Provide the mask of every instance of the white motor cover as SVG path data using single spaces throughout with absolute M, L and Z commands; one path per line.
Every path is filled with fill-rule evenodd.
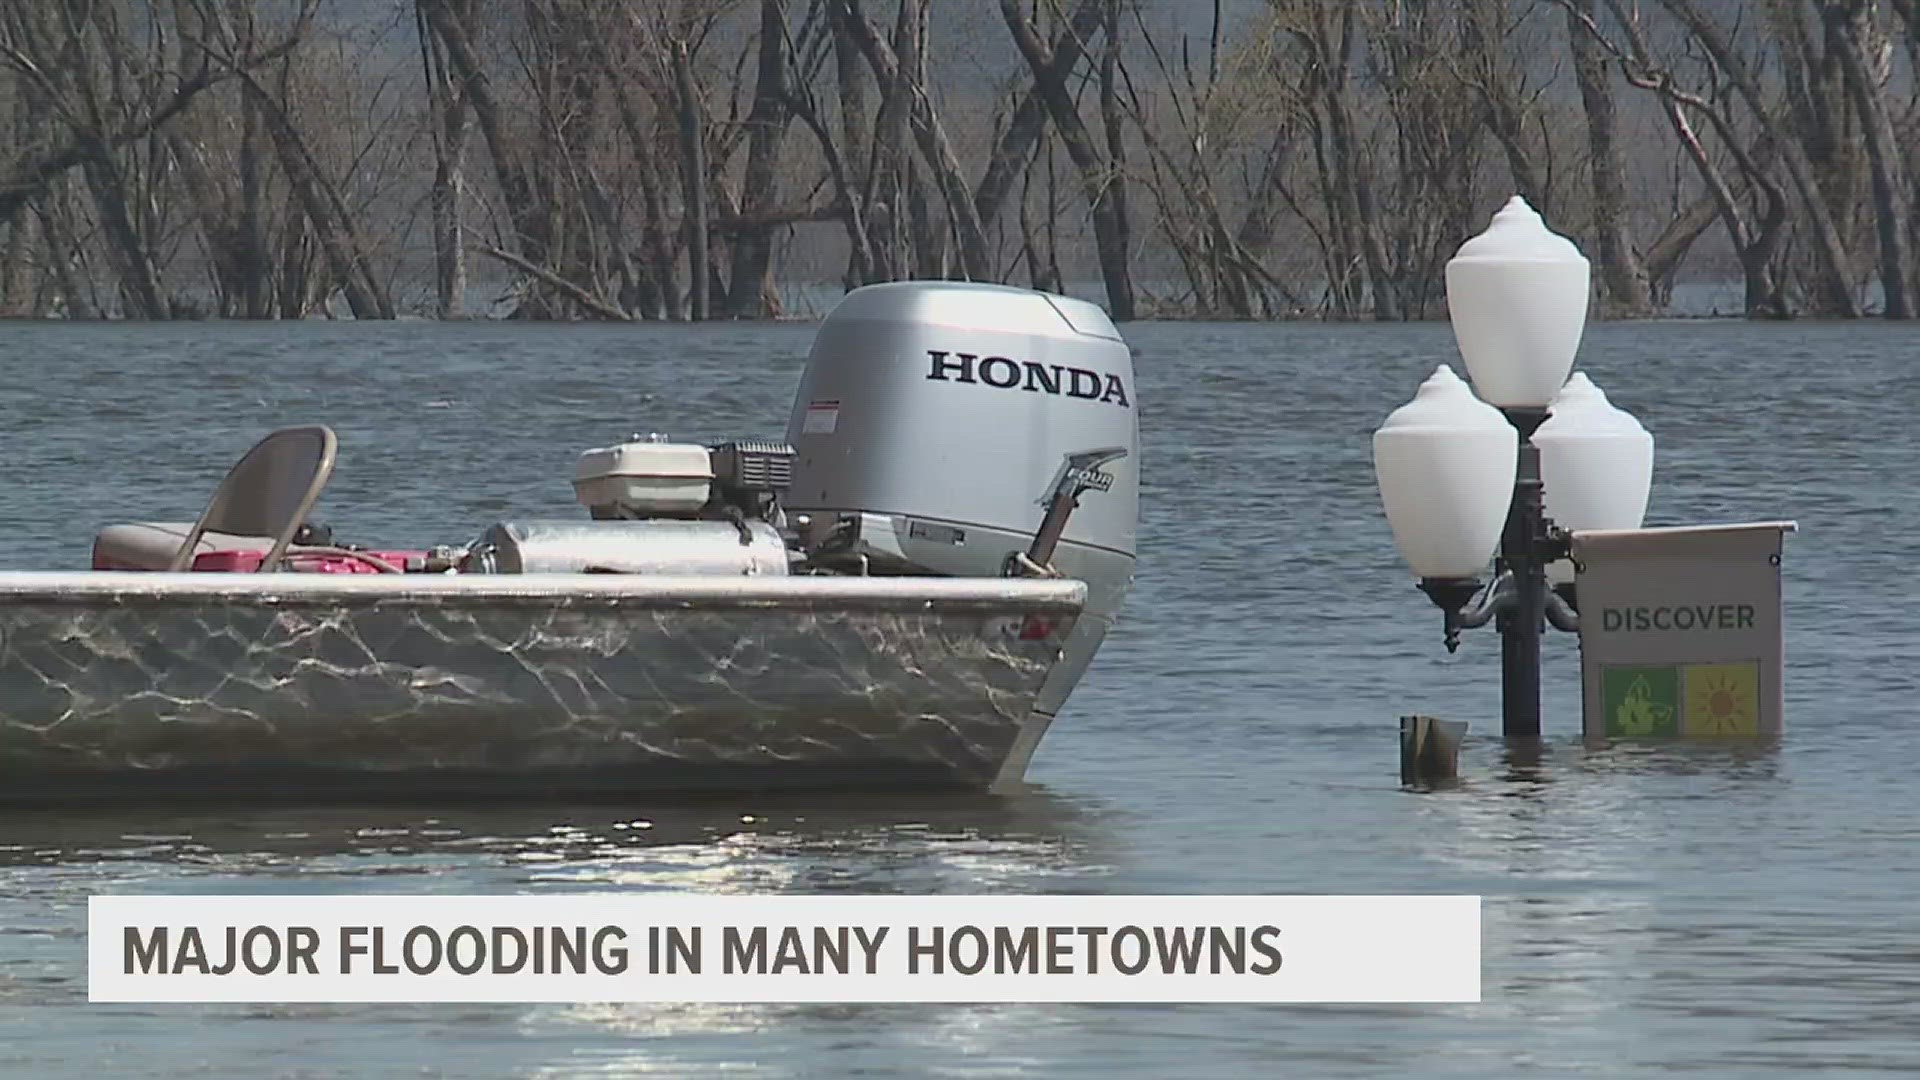
M 1032 537 L 1045 512 L 1042 503 L 1068 456 L 1112 446 L 1128 453 L 1099 467 L 1112 481 L 1110 488 L 1085 493 L 1062 539 L 1133 558 L 1138 510 L 1138 438 L 1131 352 L 1103 310 L 1085 301 L 988 283 L 917 281 L 866 286 L 849 293 L 822 322 L 799 389 L 786 436 L 798 452 L 787 510 L 868 514 Z M 992 573 L 972 543 L 950 545 L 942 538 L 926 544 L 903 523 L 902 540 L 916 561 L 940 574 Z
M 686 517 L 697 513 L 709 500 L 713 475 L 710 451 L 703 445 L 639 441 L 591 449 L 579 456 L 573 483 L 578 501 L 594 511 L 596 517 Z

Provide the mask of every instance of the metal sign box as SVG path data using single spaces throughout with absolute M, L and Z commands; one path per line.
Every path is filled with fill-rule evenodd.
M 1796 530 L 1794 522 L 1762 522 L 1726 525 L 1578 532 L 1572 534 L 1582 659 L 1584 735 L 1593 739 L 1772 737 L 1783 731 L 1783 628 L 1780 567 L 1785 534 Z

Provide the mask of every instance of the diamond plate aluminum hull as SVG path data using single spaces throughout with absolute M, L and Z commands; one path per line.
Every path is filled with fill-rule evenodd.
M 404 576 L 95 573 L 0 573 L 0 802 L 61 802 L 184 796 L 539 794 L 566 797 L 829 786 L 985 788 L 994 781 L 1085 602 L 1086 586 L 1074 581 L 838 577 Z M 1030 615 L 1046 630 L 1021 635 Z

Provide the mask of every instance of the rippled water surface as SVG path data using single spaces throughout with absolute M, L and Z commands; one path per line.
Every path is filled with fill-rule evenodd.
M 1141 571 L 1125 617 L 1034 761 L 1032 793 L 1002 801 L 744 803 L 733 805 L 5 814 L 0 820 L 0 1076 L 1117 1076 L 1121 1077 L 1920 1074 L 1920 785 L 1913 768 L 1919 689 L 1920 333 L 1886 325 L 1662 323 L 1593 327 L 1582 366 L 1658 437 L 1655 523 L 1793 518 L 1803 527 L 1787 546 L 1788 737 L 1776 750 L 1588 750 L 1578 746 L 1577 655 L 1564 635 L 1547 643 L 1548 749 L 1521 761 L 1485 738 L 1498 727 L 1498 642 L 1481 630 L 1451 659 L 1441 650 L 1439 619 L 1401 571 L 1373 490 L 1368 435 L 1453 348 L 1445 326 L 1135 325 L 1145 454 Z M 501 892 L 581 889 L 938 892 L 1469 892 L 1485 894 L 1484 1003 L 1449 1007 L 88 1006 L 84 973 L 84 901 L 97 892 Z M 779 434 L 812 330 L 808 326 L 610 327 L 403 324 L 112 326 L 8 324 L 0 338 L 0 568 L 84 567 L 93 530 L 107 521 L 191 518 L 229 463 L 271 427 L 319 419 L 340 432 L 342 460 L 318 515 L 347 540 L 463 542 L 503 516 L 574 515 L 568 473 L 577 450 L 647 429 L 692 438 Z M 1418 710 L 1473 722 L 1461 789 L 1424 795 L 1397 790 L 1394 718 Z

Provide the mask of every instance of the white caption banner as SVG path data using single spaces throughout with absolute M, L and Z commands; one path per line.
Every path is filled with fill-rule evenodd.
M 690 895 L 661 893 L 486 896 L 101 896 L 89 898 L 89 1000 L 99 1002 L 1167 1002 L 1436 1003 L 1481 1000 L 1479 896 Z

